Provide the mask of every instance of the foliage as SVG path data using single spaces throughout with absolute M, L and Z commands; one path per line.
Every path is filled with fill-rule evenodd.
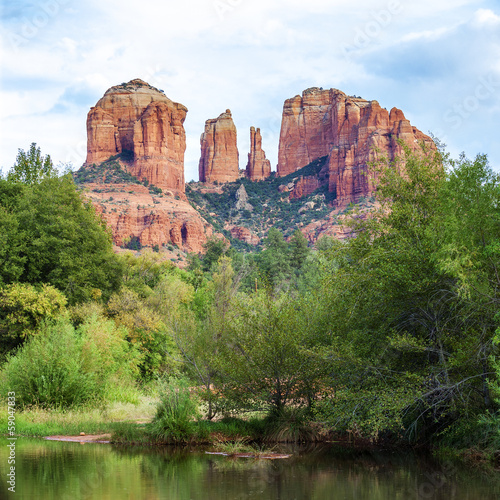
M 82 345 L 82 339 L 77 336 L 69 323 L 65 322 L 59 322 L 44 327 L 40 333 L 32 338 L 17 352 L 16 356 L 10 357 L 2 371 L 2 384 L 5 390 L 14 391 L 16 395 L 16 404 L 20 407 L 35 405 L 42 407 L 66 407 L 82 403 L 95 398 L 98 387 L 98 382 L 96 373 L 83 372 Z
M 268 237 L 265 242 L 265 248 L 258 257 L 258 261 L 259 267 L 264 274 L 268 282 L 276 287 L 281 283 L 289 279 L 291 275 L 291 271 L 289 249 L 287 244 L 281 232 L 274 228 L 269 229 Z
M 7 174 L 7 180 L 10 182 L 16 182 L 31 185 L 40 183 L 43 179 L 57 177 L 57 172 L 53 165 L 52 161 L 49 155 L 43 156 L 39 147 L 36 146 L 36 143 L 32 143 L 27 153 L 21 149 L 18 150 L 18 154 L 16 158 L 16 162 L 12 168 Z
M 301 231 L 297 229 L 293 234 L 290 240 L 290 263 L 292 267 L 296 270 L 300 270 L 305 262 L 310 251 L 308 247 L 308 242 Z
M 4 354 L 17 347 L 29 337 L 35 335 L 41 327 L 43 322 L 57 319 L 65 314 L 67 301 L 66 297 L 54 287 L 45 284 L 37 288 L 31 285 L 19 283 L 15 283 L 0 289 L 0 328 L 1 350 Z
M 238 284 L 234 279 L 234 272 L 229 257 L 221 257 L 218 263 L 213 276 L 213 283 L 209 286 L 197 289 L 194 304 L 198 319 L 197 323 L 190 321 L 186 317 L 184 321 L 176 323 L 174 330 L 174 338 L 185 363 L 186 368 L 193 379 L 202 385 L 198 392 L 207 405 L 207 417 L 210 421 L 221 409 L 219 393 L 213 387 L 217 382 L 218 369 L 217 365 L 220 353 L 219 347 L 224 332 L 231 328 L 233 307 L 233 300 L 238 288 Z
M 213 236 L 207 240 L 207 242 L 203 245 L 204 251 L 202 262 L 202 271 L 210 271 L 213 265 L 217 263 L 220 257 L 225 254 L 227 250 L 227 246 L 226 242 L 222 239 Z
M 22 407 L 34 405 L 46 408 L 66 407 L 103 399 L 110 383 L 116 375 L 122 380 L 132 381 L 137 369 L 137 352 L 125 341 L 126 331 L 116 327 L 112 321 L 92 317 L 76 331 L 68 321 L 63 319 L 45 325 L 18 350 L 15 356 L 10 356 L 2 371 L 2 385 L 10 391 L 16 392 L 16 404 Z
M 188 442 L 195 432 L 195 420 L 198 414 L 197 403 L 193 396 L 191 395 L 188 381 L 184 379 L 171 378 L 166 381 L 161 389 L 160 401 L 158 405 L 156 414 L 147 431 L 158 440 L 169 443 L 177 443 Z
M 22 190 L 16 190 L 6 181 L 0 181 L 1 202 L 0 217 L 8 210 L 10 219 L 15 219 L 14 228 L 18 227 L 20 231 L 18 236 L 7 237 L 7 242 L 10 246 L 8 260 L 15 263 L 15 274 L 6 264 L 0 265 L 1 276 L 0 282 L 9 283 L 15 281 L 32 284 L 48 283 L 62 291 L 71 304 L 91 299 L 99 289 L 105 299 L 119 286 L 121 278 L 121 267 L 112 251 L 111 237 L 104 223 L 96 213 L 91 203 L 84 200 L 69 176 L 43 178 L 39 183 L 29 186 Z
M 167 274 L 173 273 L 177 268 L 170 262 L 153 253 L 144 253 L 138 256 L 127 253 L 119 257 L 124 267 L 123 284 L 128 288 L 135 291 L 140 297 L 145 298 L 149 296 L 153 290 Z
M 119 292 L 115 293 L 110 299 L 107 307 L 108 313 L 114 320 L 117 324 L 126 328 L 130 342 L 141 352 L 142 358 L 140 364 L 140 371 L 141 375 L 144 380 L 151 380 L 160 368 L 163 360 L 163 350 L 165 342 L 165 326 L 158 315 L 151 311 L 137 293 L 130 289 L 126 288 L 122 288 Z
M 335 333 L 324 354 L 332 360 L 332 387 L 336 396 L 334 400 L 323 403 L 331 423 L 375 437 L 388 430 L 397 435 L 404 432 L 408 439 L 422 440 L 429 439 L 460 418 L 466 418 L 491 406 L 488 387 L 485 383 L 489 369 L 487 358 L 491 345 L 493 311 L 484 307 L 482 299 L 478 296 L 473 300 L 460 293 L 464 281 L 448 266 L 441 250 L 450 233 L 460 195 L 448 197 L 450 186 L 464 164 L 458 165 L 448 181 L 443 166 L 447 158 L 427 150 L 415 154 L 405 147 L 404 166 L 398 163 L 381 165 L 378 195 L 382 209 L 371 219 L 353 223 L 358 236 L 345 244 L 334 245 L 328 252 L 331 264 L 329 274 L 324 283 L 325 309 L 323 327 Z M 468 193 L 476 182 L 469 178 L 461 188 Z M 488 183 L 481 183 L 480 191 L 491 189 Z
M 22 273 L 26 262 L 25 250 L 26 236 L 24 229 L 20 224 L 17 215 L 17 207 L 25 192 L 26 188 L 23 184 L 17 183 L 13 183 L 0 179 L 0 286 L 5 283 L 12 283 L 18 280 Z
M 138 364 L 140 360 L 140 352 L 127 341 L 128 331 L 124 328 L 116 325 L 114 321 L 96 316 L 92 316 L 76 330 L 82 341 L 82 370 L 90 374 L 95 374 L 99 383 L 98 395 L 102 397 L 107 389 L 107 384 L 114 377 L 119 378 L 122 382 L 133 381 L 138 373 Z
M 274 299 L 262 291 L 238 303 L 237 319 L 232 321 L 233 327 L 222 333 L 219 361 L 219 369 L 222 375 L 222 383 L 219 389 L 224 398 L 233 402 L 241 408 L 264 409 L 279 416 L 288 405 L 301 406 L 306 405 L 310 406 L 318 394 L 326 365 L 314 352 L 309 330 L 307 326 L 308 314 L 298 301 L 294 301 L 284 294 Z

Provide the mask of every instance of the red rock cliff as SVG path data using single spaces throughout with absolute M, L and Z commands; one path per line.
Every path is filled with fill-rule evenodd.
M 205 130 L 200 139 L 201 147 L 201 156 L 199 164 L 199 178 L 200 182 L 233 182 L 237 180 L 239 176 L 239 156 L 237 146 L 237 135 L 236 128 L 232 119 L 231 112 L 229 108 L 216 119 L 210 119 L 205 122 Z
M 184 192 L 184 156 L 186 141 L 183 124 L 188 109 L 181 104 L 171 101 L 165 94 L 138 78 L 127 83 L 111 87 L 89 112 L 87 119 L 87 155 L 86 164 L 100 163 L 115 155 L 124 153 L 122 157 L 131 173 L 141 179 L 146 178 L 150 183 L 159 187 Z
M 188 202 L 183 199 L 169 195 L 152 195 L 145 186 L 134 184 L 86 184 L 84 193 L 92 202 L 101 214 L 112 231 L 113 241 L 116 245 L 121 246 L 133 237 L 137 238 L 143 246 L 159 246 L 171 244 L 176 245 L 183 250 L 189 252 L 203 252 L 203 246 L 212 234 L 212 228 Z
M 246 168 L 246 176 L 253 181 L 266 179 L 271 174 L 271 166 L 270 161 L 266 158 L 265 151 L 262 150 L 262 139 L 259 127 L 255 129 L 252 125 L 250 129 L 250 152 L 248 155 L 248 162 Z
M 329 191 L 337 193 L 337 205 L 342 205 L 357 201 L 362 197 L 371 195 L 374 188 L 374 176 L 368 167 L 368 162 L 385 155 L 391 160 L 402 152 L 397 140 L 401 139 L 414 150 L 423 142 L 431 148 L 435 147 L 432 139 L 413 127 L 400 110 L 393 108 L 390 113 L 381 107 L 377 101 L 369 101 L 355 97 L 351 97 L 336 89 L 323 90 L 318 88 L 312 88 L 304 91 L 302 95 L 286 100 L 284 105 L 279 147 L 277 174 L 281 176 L 294 172 L 320 157 L 328 155 Z

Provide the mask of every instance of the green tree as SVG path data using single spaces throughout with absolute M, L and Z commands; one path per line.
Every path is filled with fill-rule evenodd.
M 296 270 L 300 270 L 307 258 L 310 252 L 307 240 L 301 231 L 297 229 L 293 234 L 290 240 L 290 262 L 292 267 Z
M 203 246 L 205 252 L 203 256 L 202 263 L 202 268 L 204 272 L 210 271 L 213 265 L 217 263 L 220 257 L 226 253 L 226 249 L 227 245 L 224 240 L 216 237 L 217 236 L 211 236 Z
M 26 259 L 24 246 L 26 242 L 26 237 L 24 229 L 19 223 L 17 215 L 20 200 L 22 199 L 27 189 L 25 185 L 18 183 L 13 183 L 9 182 L 4 179 L 0 179 L 0 286 L 5 283 L 12 283 L 18 280 L 23 272 Z
M 39 147 L 35 143 L 31 143 L 28 153 L 19 148 L 15 164 L 11 170 L 7 173 L 7 180 L 11 182 L 17 182 L 30 185 L 37 184 L 46 178 L 57 177 L 57 172 L 53 165 L 52 161 L 49 155 L 43 156 Z
M 43 285 L 37 288 L 31 285 L 19 283 L 15 283 L 0 289 L 0 352 L 4 354 L 16 348 L 28 338 L 38 333 L 44 322 L 56 319 L 65 315 L 67 300 L 61 292 L 49 285 Z
M 287 243 L 284 239 L 283 234 L 275 228 L 271 228 L 266 239 L 264 244 L 265 248 L 258 257 L 258 264 L 260 269 L 263 273 L 268 282 L 276 288 L 291 278 L 291 272 L 289 248 Z
M 324 378 L 326 365 L 315 353 L 309 328 L 307 311 L 299 301 L 295 301 L 285 294 L 275 298 L 263 291 L 240 300 L 237 319 L 232 321 L 233 328 L 225 332 L 222 339 L 219 363 L 219 369 L 224 381 L 220 388 L 222 395 L 240 409 L 247 408 L 268 410 L 272 415 L 279 416 L 290 405 L 297 407 L 311 402 L 314 397 L 319 394 L 321 385 Z
M 500 285 L 500 232 L 500 175 L 492 170 L 485 155 L 479 155 L 472 161 L 462 155 L 458 162 L 454 163 L 448 175 L 448 181 L 442 190 L 443 244 L 439 253 L 440 264 L 443 269 L 453 274 L 460 282 L 459 291 L 464 296 L 481 295 L 498 304 Z
M 407 436 L 420 439 L 436 435 L 444 427 L 484 409 L 489 400 L 484 382 L 485 356 L 490 351 L 492 328 L 485 325 L 492 320 L 479 322 L 485 310 L 460 295 L 460 277 L 452 271 L 443 250 L 449 237 L 448 220 L 454 220 L 459 197 L 448 191 L 453 184 L 445 173 L 446 158 L 438 152 L 424 151 L 413 153 L 404 146 L 404 163 L 386 163 L 382 168 L 377 196 L 383 207 L 366 220 L 356 219 L 352 226 L 358 237 L 343 244 L 334 245 L 328 252 L 331 264 L 322 294 L 326 297 L 324 328 L 332 333 L 328 359 L 332 360 L 333 388 L 337 396 L 329 408 L 334 423 L 375 435 L 389 429 L 398 433 L 405 429 Z M 476 180 L 471 185 L 461 187 L 470 194 L 474 183 L 482 190 L 490 188 Z M 462 221 L 456 221 L 464 235 L 468 232 Z M 492 216 L 491 207 L 482 213 L 486 217 Z M 459 260 L 465 255 L 457 245 Z
M 64 176 L 60 178 L 45 178 L 25 191 L 16 208 L 15 215 L 22 232 L 23 240 L 19 257 L 24 260 L 24 268 L 18 277 L 19 281 L 33 284 L 40 283 L 49 283 L 63 292 L 71 304 L 91 299 L 100 290 L 104 299 L 109 298 L 110 294 L 120 286 L 123 268 L 112 251 L 111 235 L 104 222 L 97 214 L 92 204 L 84 199 L 82 194 L 78 192 L 70 176 Z

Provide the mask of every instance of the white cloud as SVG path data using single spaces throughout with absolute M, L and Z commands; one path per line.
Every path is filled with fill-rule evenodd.
M 487 27 L 496 26 L 500 26 L 500 16 L 495 14 L 492 10 L 488 9 L 478 9 L 474 14 L 474 24 L 478 27 L 489 26 Z
M 424 39 L 425 40 L 436 40 L 443 37 L 444 35 L 449 33 L 453 28 L 445 27 L 441 27 L 434 30 L 429 30 L 418 32 L 413 32 L 405 35 L 401 38 L 400 42 L 411 42 L 420 40 Z

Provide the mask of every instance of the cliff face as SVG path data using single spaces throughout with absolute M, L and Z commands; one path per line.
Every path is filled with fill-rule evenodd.
M 262 150 L 262 138 L 259 128 L 250 127 L 250 152 L 248 155 L 248 162 L 246 168 L 246 176 L 253 181 L 262 180 L 270 176 L 271 171 L 271 166 L 270 161 L 266 158 L 265 151 Z
M 236 128 L 232 119 L 231 111 L 228 109 L 216 119 L 210 119 L 205 122 L 205 130 L 200 139 L 201 147 L 201 156 L 199 164 L 199 178 L 200 182 L 208 182 L 212 183 L 216 181 L 220 183 L 233 182 L 237 180 L 239 176 L 239 156 L 237 146 L 237 135 Z
M 186 141 L 183 123 L 186 117 L 187 108 L 181 104 L 173 102 L 163 93 L 138 78 L 125 84 L 111 87 L 89 112 L 87 119 L 87 166 L 100 163 L 115 155 L 120 154 L 130 173 L 163 189 L 170 189 L 184 193 L 184 156 Z
M 188 252 L 203 252 L 203 245 L 212 234 L 212 228 L 187 201 L 178 197 L 151 194 L 146 186 L 134 184 L 97 184 L 87 183 L 85 187 L 85 194 L 89 198 L 105 220 L 112 231 L 113 241 L 116 245 L 121 246 L 134 237 L 144 246 L 160 246 L 169 244 L 176 245 L 181 249 Z
M 279 148 L 278 176 L 283 176 L 294 172 L 319 157 L 329 155 L 328 165 L 329 191 L 337 194 L 337 205 L 345 205 L 372 194 L 374 189 L 374 175 L 367 163 L 385 155 L 391 160 L 402 153 L 402 147 L 396 142 L 400 139 L 413 149 L 418 148 L 423 141 L 431 149 L 435 148 L 432 139 L 413 127 L 400 110 L 393 108 L 390 113 L 385 109 L 381 108 L 377 101 L 369 101 L 355 97 L 351 97 L 336 89 L 322 90 L 314 87 L 305 91 L 299 96 L 287 100 L 284 105 Z

